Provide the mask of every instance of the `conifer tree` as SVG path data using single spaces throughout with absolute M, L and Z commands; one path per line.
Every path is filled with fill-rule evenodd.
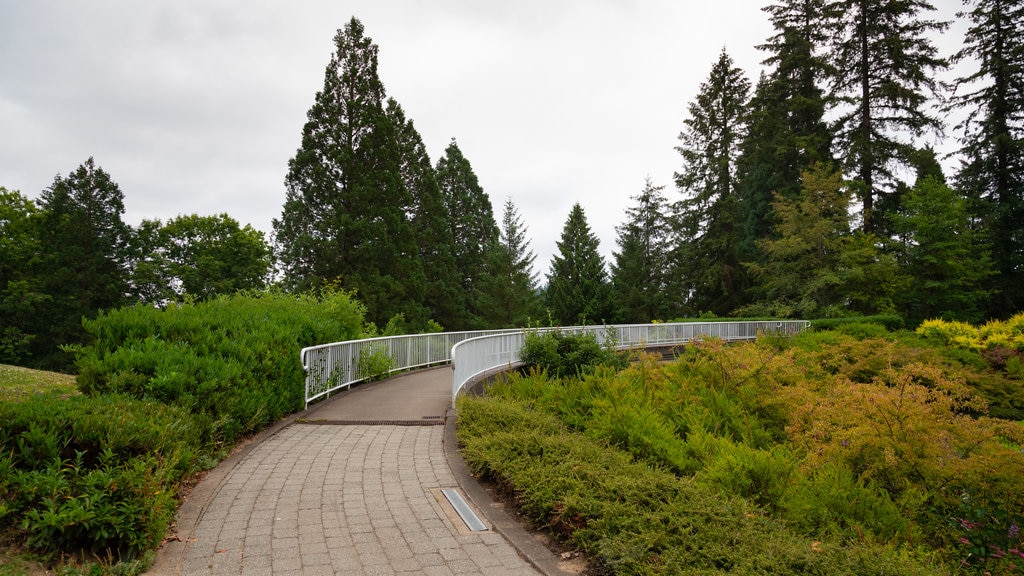
M 525 226 L 512 199 L 508 197 L 504 205 L 499 239 L 489 250 L 487 271 L 483 285 L 484 319 L 489 328 L 506 328 L 527 326 L 529 322 L 539 320 L 541 315 L 541 304 L 537 289 L 537 277 L 533 267 L 536 256 L 530 248 Z
M 973 211 L 989 235 L 997 276 L 993 277 L 992 289 L 996 292 L 990 311 L 991 316 L 1003 317 L 1024 308 L 1024 0 L 972 0 L 967 15 L 971 25 L 967 32 L 963 49 L 955 56 L 956 60 L 974 59 L 978 67 L 976 71 L 958 80 L 952 105 L 968 111 L 966 119 L 957 127 L 961 137 L 963 162 L 956 179 L 960 189 L 974 202 Z
M 453 138 L 444 154 L 437 162 L 436 172 L 442 198 L 449 214 L 449 222 L 453 244 L 453 253 L 461 292 L 465 300 L 466 316 L 458 320 L 454 329 L 468 329 L 481 327 L 485 324 L 481 288 L 486 271 L 487 254 L 499 234 L 490 200 L 479 183 L 470 163 Z
M 877 229 L 879 220 L 875 213 L 875 201 L 881 195 L 894 192 L 894 169 L 914 148 L 914 140 L 927 132 L 941 132 L 942 124 L 936 113 L 929 111 L 928 100 L 939 96 L 940 84 L 934 74 L 948 64 L 938 53 L 928 35 L 947 29 L 947 23 L 926 19 L 923 14 L 935 10 L 927 0 L 833 0 L 827 8 L 834 40 L 831 62 L 831 97 L 837 102 L 836 149 L 844 167 L 851 175 L 861 201 L 864 232 L 886 235 L 891 231 Z
M 614 261 L 611 266 L 611 281 L 617 321 L 628 323 L 648 323 L 654 320 L 665 320 L 669 318 L 668 299 L 666 281 L 669 241 L 669 230 L 666 201 L 662 192 L 665 186 L 657 186 L 648 178 L 641 193 L 633 198 L 635 205 L 627 209 L 625 222 L 617 228 L 617 243 L 619 250 L 614 253 Z
M 441 194 L 436 175 L 420 135 L 397 102 L 389 97 L 386 110 L 387 116 L 397 130 L 397 142 L 399 150 L 401 182 L 412 203 L 408 210 L 418 250 L 418 258 L 423 268 L 424 278 L 423 304 L 429 311 L 430 318 L 445 327 L 455 327 L 466 317 L 465 302 L 453 254 L 454 246 L 450 223 L 450 216 Z
M 300 147 L 290 162 L 286 182 L 286 198 L 281 217 L 273 221 L 278 252 L 286 284 L 297 289 L 310 289 L 328 281 L 357 292 L 357 298 L 367 307 L 367 318 L 380 326 L 398 314 L 414 325 L 425 320 L 426 312 L 422 305 L 424 279 L 414 232 L 407 213 L 414 202 L 402 182 L 400 150 L 397 141 L 397 128 L 389 119 L 384 110 L 385 89 L 377 74 L 378 48 L 355 17 L 334 37 L 335 51 L 326 69 L 323 89 L 316 94 L 315 101 L 308 113 Z
M 681 144 L 676 148 L 683 157 L 683 168 L 676 176 L 676 186 L 685 197 L 673 206 L 674 245 L 671 264 L 675 284 L 669 291 L 682 297 L 690 311 L 711 311 L 717 314 L 729 313 L 740 302 L 742 286 L 739 251 L 742 227 L 737 190 L 736 166 L 740 145 L 746 134 L 746 108 L 750 85 L 743 73 L 723 49 L 708 78 L 702 85 L 695 101 L 689 105 L 689 116 L 684 122 L 685 128 L 679 136 Z
M 900 295 L 900 309 L 911 326 L 933 317 L 977 323 L 984 320 L 985 306 L 989 297 L 985 280 L 994 272 L 988 249 L 979 232 L 971 227 L 967 200 L 933 175 L 919 180 L 904 198 L 904 211 L 897 220 L 897 229 L 905 239 L 902 256 L 907 273 L 912 280 Z
M 826 104 L 822 86 L 829 68 L 822 52 L 828 41 L 823 17 L 825 0 L 785 0 L 765 7 L 776 31 L 759 49 L 768 53 L 763 63 L 771 68 L 758 82 L 749 106 L 749 131 L 741 146 L 741 154 L 738 161 L 739 181 L 738 188 L 743 216 L 744 236 L 741 250 L 745 261 L 758 258 L 757 242 L 770 236 L 774 223 L 771 204 L 774 193 L 793 198 L 800 193 L 801 173 L 816 163 L 831 161 L 831 133 L 824 119 Z
M 582 207 L 576 202 L 571 210 L 557 245 L 558 253 L 553 257 L 545 295 L 546 304 L 553 319 L 562 325 L 581 325 L 607 322 L 611 318 L 612 310 L 610 288 L 604 261 L 599 251 L 599 239 L 591 231 Z
M 38 235 L 41 258 L 39 270 L 43 293 L 51 295 L 51 303 L 38 318 L 37 338 L 33 343 L 34 363 L 40 366 L 63 369 L 71 367 L 72 358 L 58 349 L 60 345 L 81 343 L 85 336 L 81 323 L 82 317 L 93 317 L 100 311 L 126 305 L 128 292 L 131 230 L 123 221 L 124 196 L 116 182 L 90 158 L 65 178 L 57 174 L 52 185 L 41 193 L 37 202 L 41 210 Z

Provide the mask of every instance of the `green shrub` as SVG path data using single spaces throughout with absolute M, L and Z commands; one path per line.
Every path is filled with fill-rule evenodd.
M 360 351 L 357 367 L 357 375 L 367 381 L 379 380 L 387 377 L 394 366 L 394 362 L 386 350 L 382 348 L 376 349 L 365 348 Z
M 871 324 L 880 326 L 884 328 L 888 331 L 895 331 L 903 329 L 905 325 L 903 318 L 897 315 L 874 315 L 872 316 L 853 316 L 833 318 L 826 318 L 816 319 L 811 321 L 811 328 L 816 331 L 835 330 L 846 325 Z
M 591 372 L 599 365 L 614 366 L 621 366 L 623 362 L 616 354 L 612 346 L 603 347 L 598 343 L 595 335 L 591 333 L 569 333 L 558 329 L 548 331 L 526 331 L 523 347 L 520 352 L 520 359 L 527 368 L 536 368 L 547 372 L 554 377 L 579 377 Z
M 252 433 L 303 406 L 304 374 L 299 356 L 301 347 L 358 338 L 363 324 L 363 309 L 345 293 L 326 292 L 318 296 L 295 296 L 272 292 L 263 294 L 238 294 L 201 302 L 169 306 L 165 311 L 141 305 L 110 311 L 84 323 L 92 343 L 77 351 L 80 389 L 87 394 L 123 393 L 138 399 L 151 399 L 185 408 L 210 422 L 215 439 L 229 443 L 242 435 Z
M 122 396 L 67 396 L 41 395 L 15 403 L 0 403 L 0 421 L 5 422 L 0 438 L 0 528 L 21 529 L 29 546 L 48 555 L 81 551 L 102 557 L 132 559 L 152 550 L 162 540 L 176 509 L 175 492 L 179 480 L 207 463 L 199 453 L 206 430 L 185 410 L 151 401 L 141 401 Z
M 507 398 L 479 398 L 464 396 L 459 399 L 459 437 L 467 463 L 478 475 L 498 482 L 512 492 L 526 514 L 571 541 L 610 574 L 818 574 L 841 575 L 868 574 L 919 575 L 944 573 L 917 554 L 879 544 L 845 544 L 839 539 L 817 541 L 796 535 L 781 522 L 763 513 L 756 504 L 734 496 L 725 495 L 692 478 L 676 476 L 660 468 L 633 459 L 605 443 L 570 431 L 552 416 L 535 411 L 528 403 Z

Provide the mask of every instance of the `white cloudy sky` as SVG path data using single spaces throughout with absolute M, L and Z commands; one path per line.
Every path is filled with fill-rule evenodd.
M 332 51 L 333 33 L 355 15 L 379 48 L 379 73 L 389 95 L 398 100 L 421 133 L 434 163 L 454 136 L 489 195 L 498 219 L 506 196 L 514 199 L 527 225 L 539 272 L 545 272 L 571 205 L 580 201 L 608 259 L 615 248 L 615 229 L 648 175 L 675 200 L 672 175 L 681 166 L 675 147 L 687 108 L 723 46 L 754 82 L 764 55 L 753 48 L 772 32 L 761 7 L 769 0 L 501 0 L 290 0 L 0 0 L 0 185 L 32 197 L 91 156 L 118 182 L 125 195 L 126 221 L 224 212 L 269 234 L 284 201 L 283 178 Z M 960 0 L 936 0 L 940 17 L 952 19 Z M 959 47 L 959 28 L 945 37 L 949 52 Z

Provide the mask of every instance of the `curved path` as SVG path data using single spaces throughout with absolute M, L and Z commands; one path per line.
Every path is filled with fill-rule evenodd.
M 447 366 L 408 374 L 355 388 L 316 405 L 266 431 L 207 474 L 179 509 L 175 533 L 160 550 L 150 573 L 174 575 L 238 574 L 310 575 L 329 574 L 523 575 L 572 573 L 561 569 L 557 558 L 516 524 L 470 476 L 456 451 L 453 420 L 450 410 L 451 368 Z M 487 531 L 470 531 L 440 490 L 456 488 L 488 527 Z

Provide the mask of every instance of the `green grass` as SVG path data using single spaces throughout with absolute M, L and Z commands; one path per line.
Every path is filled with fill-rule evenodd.
M 29 369 L 15 366 L 0 364 L 0 401 L 20 401 L 37 394 L 54 392 L 71 395 L 78 394 L 75 381 L 75 376 L 71 375 Z

